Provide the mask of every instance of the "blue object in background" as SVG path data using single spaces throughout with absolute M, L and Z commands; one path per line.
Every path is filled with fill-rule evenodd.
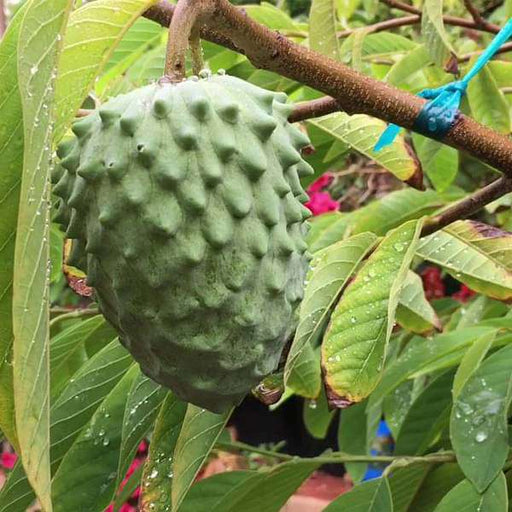
M 388 427 L 385 421 L 381 419 L 376 432 L 376 437 L 373 446 L 375 447 L 370 450 L 370 454 L 375 456 L 378 455 L 388 455 L 392 454 L 394 447 L 394 443 L 391 432 Z M 369 464 L 366 472 L 363 478 L 363 481 L 379 478 L 382 474 L 387 464 Z
M 458 118 L 460 102 L 466 91 L 469 83 L 487 63 L 501 46 L 512 36 L 512 17 L 496 36 L 488 47 L 479 57 L 473 66 L 462 80 L 452 82 L 435 89 L 425 89 L 417 95 L 429 100 L 423 107 L 414 124 L 414 130 L 431 138 L 442 139 L 452 127 Z M 393 143 L 400 130 L 399 125 L 389 124 L 375 145 L 374 150 L 378 151 Z

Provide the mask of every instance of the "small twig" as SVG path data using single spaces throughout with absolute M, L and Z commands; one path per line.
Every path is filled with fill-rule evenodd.
M 482 16 L 480 12 L 472 2 L 471 0 L 464 0 L 464 4 L 474 21 L 477 26 L 483 29 L 491 32 L 494 26 L 485 20 Z
M 471 52 L 467 54 L 463 55 L 458 58 L 458 62 L 460 63 L 469 61 L 472 58 L 481 54 L 484 50 L 478 50 L 480 51 Z M 512 43 L 504 43 L 495 53 L 495 55 L 504 53 L 512 51 Z
M 421 20 L 421 16 L 417 15 L 413 15 L 411 16 L 407 16 L 395 18 L 370 25 L 363 29 L 369 33 L 374 33 L 392 29 L 404 26 L 418 24 Z M 343 31 L 337 33 L 337 38 L 346 38 L 361 29 L 356 28 Z
M 308 461 L 314 461 L 322 464 L 354 462 L 373 463 L 394 463 L 398 465 L 403 466 L 414 464 L 433 464 L 443 462 L 451 462 L 455 461 L 455 456 L 453 452 L 449 451 L 434 453 L 421 456 L 398 456 L 388 455 L 375 456 L 363 454 L 357 455 L 349 454 L 341 452 L 333 452 L 328 455 L 322 455 L 317 457 L 307 458 Z M 233 452 L 246 451 L 284 460 L 298 460 L 298 457 L 292 455 L 252 446 L 248 444 L 235 441 L 229 442 L 219 442 L 216 443 L 216 447 L 225 451 Z
M 441 213 L 427 220 L 422 231 L 422 237 L 430 234 L 446 226 L 459 219 L 466 218 L 493 201 L 512 191 L 512 178 L 501 177 L 490 184 L 458 202 Z
M 51 308 L 50 314 L 59 314 L 51 320 L 49 324 L 50 328 L 64 320 L 75 318 L 85 317 L 98 315 L 99 313 L 98 309 L 95 308 L 77 309 L 71 311 L 65 308 Z
M 484 24 L 462 18 L 445 15 L 443 18 L 444 23 L 448 25 L 457 26 L 471 29 L 480 30 L 492 33 L 498 33 L 501 28 L 483 19 L 483 23 Z M 398 0 L 380 0 L 391 8 L 394 8 L 411 14 L 422 15 L 421 9 L 409 4 L 407 4 Z

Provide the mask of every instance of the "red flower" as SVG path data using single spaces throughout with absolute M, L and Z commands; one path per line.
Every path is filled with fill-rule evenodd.
M 307 189 L 309 194 L 313 194 L 317 192 L 320 192 L 332 182 L 334 178 L 333 174 L 329 172 L 326 172 L 314 181 Z
M 140 454 L 146 454 L 148 449 L 148 444 L 146 440 L 142 440 L 138 447 L 137 453 Z
M 18 458 L 18 457 L 15 453 L 5 452 L 1 454 L 1 458 L 0 463 L 4 468 L 8 469 L 12 469 L 16 463 Z
M 136 512 L 136 510 L 133 506 L 126 503 L 124 504 L 123 504 L 119 510 L 119 512 Z
M 462 284 L 460 290 L 452 295 L 453 298 L 463 303 L 468 301 L 471 297 L 475 295 L 475 292 L 466 286 L 467 285 Z
M 313 215 L 319 215 L 331 211 L 335 211 L 339 209 L 339 203 L 331 198 L 328 192 L 315 192 L 310 195 L 310 200 L 304 204 L 305 206 L 310 209 Z
M 141 490 L 140 486 L 138 486 L 133 493 L 131 497 L 136 500 L 140 497 L 141 491 Z
M 442 280 L 440 268 L 433 267 L 427 267 L 421 274 L 423 281 L 425 292 L 427 299 L 432 300 L 430 299 L 440 298 L 445 296 L 445 286 Z

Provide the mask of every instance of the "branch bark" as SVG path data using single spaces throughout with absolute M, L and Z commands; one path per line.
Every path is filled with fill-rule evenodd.
M 6 16 L 5 9 L 4 0 L 0 0 L 0 39 L 1 39 L 6 29 Z
M 474 21 L 452 16 L 445 15 L 443 18 L 444 23 L 448 25 L 457 26 L 470 29 L 474 29 L 486 31 L 492 33 L 499 33 L 500 27 L 494 24 L 488 22 L 482 18 L 478 21 L 474 17 Z M 397 9 L 411 14 L 415 14 L 421 16 L 422 12 L 421 9 L 417 8 L 413 5 L 407 4 L 398 0 L 380 0 L 391 8 Z M 465 0 L 466 3 L 469 0 Z M 474 14 L 470 11 L 472 15 Z
M 200 32 L 203 38 L 245 54 L 256 67 L 276 72 L 286 77 L 312 87 L 332 97 L 323 101 L 322 108 L 325 113 L 330 101 L 333 112 L 341 109 L 350 114 L 363 113 L 411 129 L 424 103 L 422 99 L 361 74 L 344 65 L 290 41 L 280 34 L 257 23 L 248 17 L 243 10 L 239 10 L 224 0 L 214 0 L 215 4 L 207 23 L 201 25 Z M 467 152 L 512 177 L 512 140 L 462 115 L 442 142 Z M 170 23 L 175 7 L 165 2 L 161 2 L 146 12 L 145 16 L 166 26 Z
M 501 177 L 490 184 L 471 195 L 456 203 L 438 215 L 428 219 L 423 228 L 421 235 L 426 236 L 446 226 L 459 219 L 468 217 L 486 205 L 512 191 L 512 179 L 505 177 Z

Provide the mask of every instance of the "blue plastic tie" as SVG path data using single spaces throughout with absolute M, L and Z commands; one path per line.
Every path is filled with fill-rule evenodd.
M 462 80 L 452 82 L 435 89 L 425 89 L 417 95 L 430 101 L 424 105 L 417 118 L 414 125 L 415 131 L 436 139 L 442 139 L 455 123 L 459 115 L 459 108 L 461 100 L 466 92 L 469 83 L 487 63 L 497 51 L 512 35 L 512 17 L 495 37 L 491 43 L 478 59 Z M 378 151 L 393 143 L 401 128 L 394 124 L 389 124 L 375 145 L 374 150 Z

